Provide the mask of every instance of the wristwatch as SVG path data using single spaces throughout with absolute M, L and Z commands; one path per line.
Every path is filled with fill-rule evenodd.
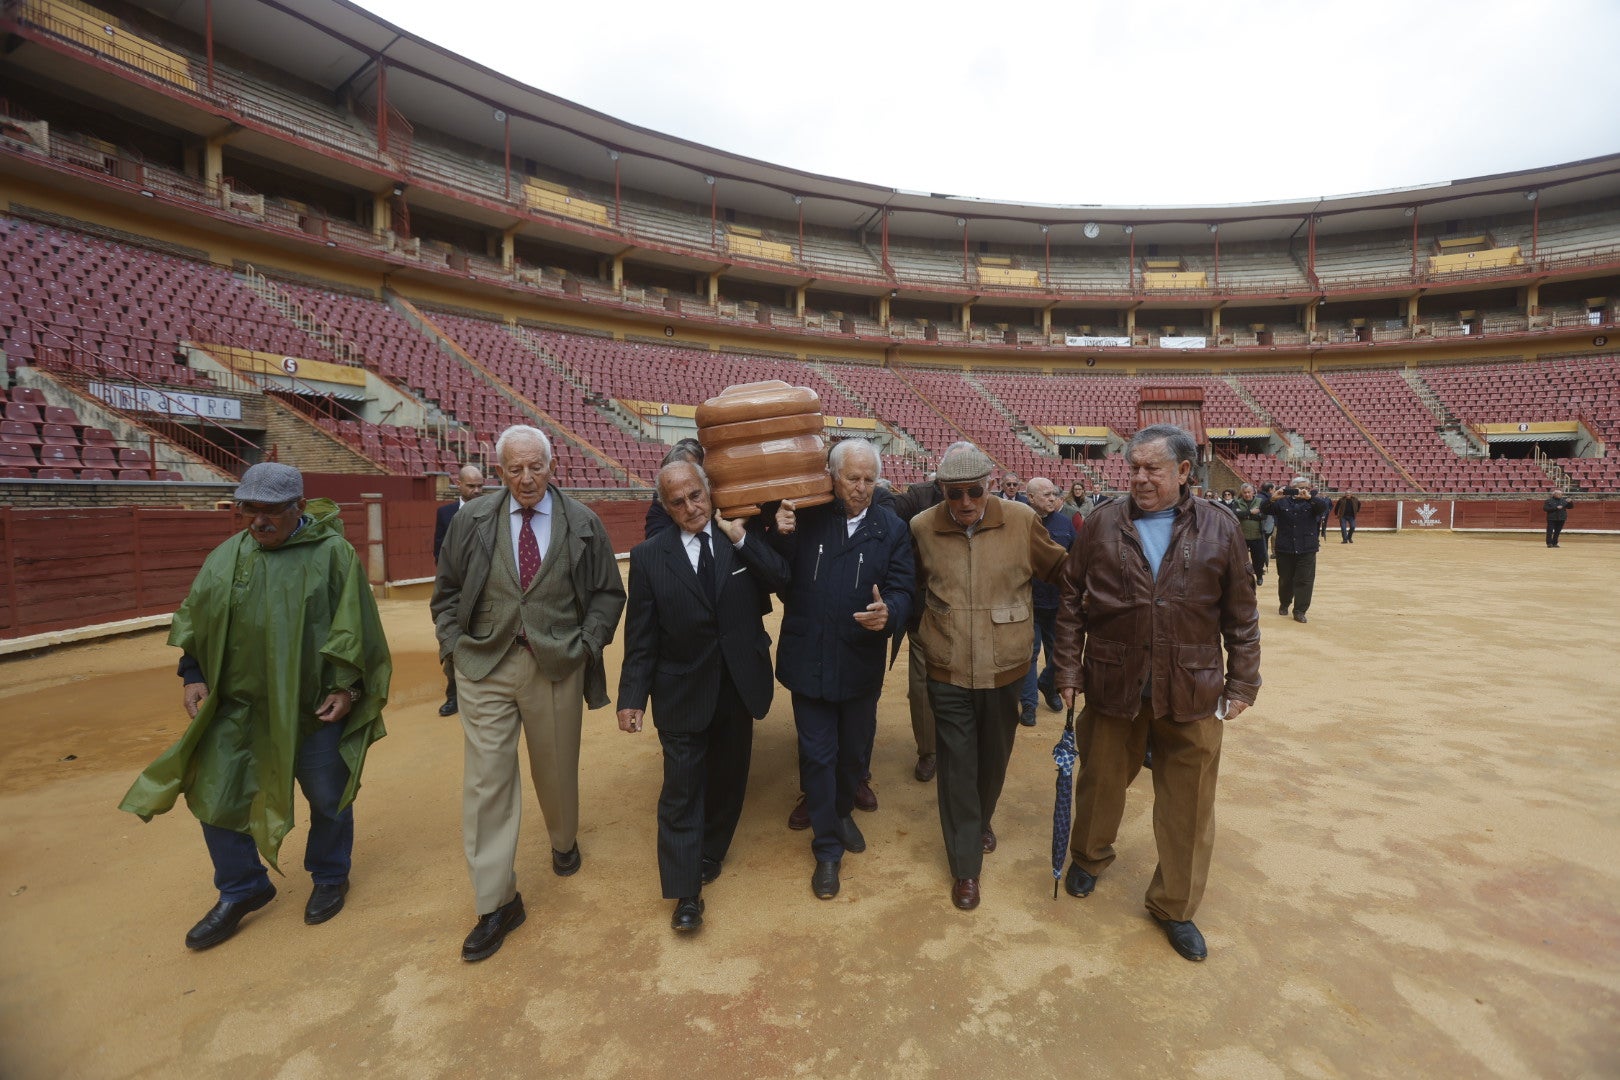
M 361 689 L 357 686 L 351 686 L 344 689 L 352 705 L 358 701 L 362 695 Z

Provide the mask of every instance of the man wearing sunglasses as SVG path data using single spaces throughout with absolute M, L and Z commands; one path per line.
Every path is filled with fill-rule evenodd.
M 307 924 L 325 923 L 343 909 L 355 835 L 353 803 L 369 744 L 385 735 L 381 715 L 389 690 L 392 662 L 364 567 L 345 536 L 337 504 L 325 499 L 305 500 L 302 473 L 286 464 L 262 462 L 247 469 L 235 493 L 235 508 L 245 528 L 211 551 L 172 622 L 169 643 L 182 649 L 183 705 L 191 721 L 187 731 L 136 780 L 120 807 L 146 819 L 169 810 L 182 792 L 202 827 L 220 899 L 186 936 L 186 948 L 204 950 L 231 938 L 246 915 L 262 908 L 277 895 L 259 856 L 276 866 L 279 849 L 294 820 L 293 789 L 295 778 L 309 803 L 310 817 L 304 862 L 315 883 L 303 916 Z
M 1191 496 L 1187 482 L 1199 452 L 1191 434 L 1162 423 L 1143 428 L 1126 445 L 1131 495 L 1096 511 L 1080 532 L 1066 562 L 1057 626 L 1057 687 L 1067 705 L 1082 693 L 1086 704 L 1076 723 L 1078 757 L 1070 865 L 1064 883 L 1070 896 L 1087 897 L 1115 856 L 1114 844 L 1124 812 L 1126 792 L 1141 766 L 1150 736 L 1153 749 L 1153 828 L 1159 863 L 1146 894 L 1146 906 L 1180 956 L 1203 961 L 1207 947 L 1193 919 L 1206 883 L 1214 837 L 1213 806 L 1224 724 L 1253 704 L 1260 684 L 1258 615 L 1249 553 L 1236 517 L 1216 504 Z
M 1021 502 L 995 497 L 988 485 L 995 463 L 973 444 L 956 444 L 942 457 L 936 477 L 944 500 L 911 520 L 917 558 L 917 595 L 921 616 L 916 638 L 927 667 L 928 695 L 936 726 L 938 804 L 947 855 L 953 877 L 952 902 L 963 911 L 978 907 L 983 856 L 997 847 L 992 823 L 1018 726 L 1022 680 L 1029 668 L 1035 639 L 1031 579 L 1057 582 L 1066 551 L 1050 538 L 1033 509 Z

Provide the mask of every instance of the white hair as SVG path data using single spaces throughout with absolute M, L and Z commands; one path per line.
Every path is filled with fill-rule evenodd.
M 543 451 L 546 464 L 549 465 L 553 459 L 553 451 L 551 442 L 545 432 L 538 428 L 526 425 L 513 425 L 502 431 L 496 441 L 495 454 L 497 462 L 504 462 L 504 448 L 513 440 L 531 439 L 539 443 Z
M 1031 478 L 1025 485 L 1026 493 L 1033 495 L 1037 495 L 1044 494 L 1047 488 L 1054 492 L 1057 490 L 1056 485 L 1048 478 L 1040 476 L 1036 476 Z M 1042 490 L 1038 492 L 1032 490 L 1038 483 Z
M 1294 488 L 1303 487 L 1309 487 L 1313 484 L 1308 477 L 1301 476 L 1294 477 L 1289 486 Z
M 685 459 L 681 459 L 664 464 L 656 474 L 655 485 L 659 501 L 667 506 L 666 497 L 666 481 L 675 474 L 690 470 L 697 476 L 706 494 L 712 496 L 711 482 L 704 468 L 696 462 Z
M 882 464 L 881 455 L 873 445 L 866 440 L 857 437 L 840 440 L 833 445 L 829 454 L 828 469 L 830 473 L 837 474 L 844 460 L 850 453 L 859 451 L 870 454 L 876 469 L 876 476 L 880 478 L 882 474 Z

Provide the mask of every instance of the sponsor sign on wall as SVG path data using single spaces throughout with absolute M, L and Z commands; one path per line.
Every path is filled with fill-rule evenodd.
M 1130 347 L 1131 341 L 1129 337 L 1120 336 L 1065 335 L 1065 345 L 1069 347 Z
M 1163 336 L 1158 339 L 1158 343 L 1161 348 L 1182 349 L 1201 349 L 1207 347 L 1207 338 L 1203 337 L 1181 336 Z
M 212 419 L 242 420 L 241 402 L 236 399 L 177 391 L 91 381 L 89 385 L 90 394 L 118 409 L 156 412 L 180 416 L 200 416 Z
M 1401 515 L 1399 528 L 1404 531 L 1449 531 L 1453 525 L 1454 502 L 1440 500 L 1402 500 L 1401 505 Z

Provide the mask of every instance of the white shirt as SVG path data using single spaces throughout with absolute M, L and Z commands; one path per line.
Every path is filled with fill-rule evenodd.
M 536 507 L 530 527 L 538 543 L 538 548 L 543 561 L 548 552 L 551 530 L 553 498 L 549 487 Z M 523 526 L 522 507 L 514 498 L 509 498 L 510 537 L 513 548 L 514 565 L 521 566 L 519 543 Z
M 698 533 L 690 533 L 682 529 L 682 543 L 695 574 L 698 567 L 701 550 L 701 545 L 698 539 Z M 711 546 L 719 542 L 722 537 L 717 535 L 714 526 L 710 522 L 703 531 L 709 535 Z M 739 541 L 733 544 L 734 549 L 740 550 L 744 541 Z M 743 539 L 746 540 L 746 532 Z
M 855 532 L 863 521 L 867 513 L 868 507 L 855 516 L 846 519 L 846 538 L 852 537 Z

